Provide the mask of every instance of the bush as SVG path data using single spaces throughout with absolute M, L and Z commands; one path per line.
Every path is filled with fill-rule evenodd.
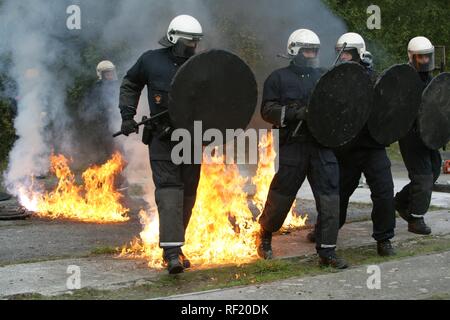
M 0 116 L 1 114 L 0 121 L 0 172 L 4 170 L 6 166 L 7 162 L 7 158 L 10 150 L 15 140 L 15 132 L 13 124 L 12 117 L 11 107 L 9 102 L 4 100 L 0 100 Z

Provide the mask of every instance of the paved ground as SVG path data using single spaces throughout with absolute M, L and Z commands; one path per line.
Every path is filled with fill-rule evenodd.
M 101 250 L 105 248 L 110 248 L 121 247 L 127 244 L 142 231 L 142 226 L 134 213 L 132 220 L 126 223 L 106 225 L 101 225 L 56 221 L 48 221 L 36 218 L 33 218 L 23 221 L 0 222 L 0 264 L 7 264 L 24 262 L 36 260 L 46 260 L 65 257 L 82 257 L 88 255 L 97 250 Z
M 169 297 L 167 300 L 303 300 L 336 300 L 357 299 L 382 300 L 380 299 L 393 300 L 439 298 L 443 297 L 450 298 L 450 251 L 445 253 L 416 257 L 399 261 L 384 263 L 379 265 L 381 283 L 379 289 L 375 286 L 368 287 L 367 283 L 369 278 L 373 273 L 368 274 L 368 266 L 351 269 L 337 273 L 305 278 L 296 278 L 259 285 L 220 290 Z M 370 278 L 369 283 L 374 286 L 375 282 Z
M 32 263 L 17 264 L 0 267 L 0 297 L 4 297 L 18 294 L 31 293 L 39 293 L 45 295 L 55 295 L 70 291 L 66 285 L 69 276 L 67 272 L 69 266 L 74 265 L 80 267 L 82 288 L 109 289 L 145 283 L 166 274 L 164 271 L 149 270 L 144 261 L 135 261 L 116 259 L 108 256 L 70 259 L 62 259 Z M 274 240 L 274 249 L 278 258 L 308 255 L 315 253 L 314 245 L 307 242 L 306 238 L 307 230 L 303 230 L 286 235 L 277 235 Z M 358 247 L 373 243 L 370 237 L 371 231 L 371 222 L 360 222 L 346 225 L 340 235 L 339 244 L 340 248 Z M 437 211 L 430 214 L 428 221 L 433 230 L 435 235 L 450 234 L 450 216 L 447 211 Z M 399 220 L 398 225 L 396 241 L 401 241 L 418 237 L 406 231 L 406 224 Z
M 59 258 L 68 258 L 83 257 L 103 248 L 110 248 L 121 247 L 136 238 L 142 230 L 138 217 L 138 212 L 144 205 L 140 200 L 129 200 L 128 206 L 131 210 L 129 222 L 109 225 L 101 225 L 60 221 L 50 221 L 34 218 L 23 221 L 0 221 L 0 261 L 0 265 L 38 260 L 45 260 Z M 370 219 L 371 205 L 367 202 L 370 197 L 370 191 L 366 188 L 359 188 L 351 199 L 352 203 L 349 208 L 348 221 L 358 221 Z M 309 214 L 308 224 L 313 225 L 317 217 L 317 213 L 311 189 L 306 183 L 300 191 L 296 211 Z M 450 207 L 450 194 L 442 193 L 433 193 L 432 205 L 438 207 Z M 400 189 L 405 184 L 407 180 L 396 179 L 396 189 Z
M 145 261 L 133 261 L 117 259 L 111 256 L 98 256 L 98 252 L 125 245 L 138 235 L 142 228 L 136 214 L 144 204 L 136 198 L 130 198 L 127 205 L 131 210 L 131 220 L 127 223 L 108 225 L 100 225 L 59 221 L 50 221 L 34 218 L 23 221 L 0 221 L 0 297 L 26 293 L 40 293 L 46 295 L 54 295 L 67 292 L 68 266 L 75 265 L 80 267 L 83 288 L 107 289 L 140 285 L 159 277 L 166 273 L 147 269 Z M 409 278 L 407 270 L 403 278 L 395 278 L 396 274 L 386 274 L 385 287 L 380 292 L 386 292 L 386 297 L 395 297 L 392 292 L 411 291 L 411 295 L 404 298 L 417 298 L 419 293 L 447 293 L 439 284 L 446 285 L 447 281 L 437 281 L 448 277 L 440 269 L 445 262 L 449 263 L 447 254 L 433 256 L 434 264 L 429 266 L 433 271 L 433 277 L 426 278 L 422 269 L 422 257 L 417 257 L 417 270 L 409 273 L 417 272 L 418 276 Z M 363 221 L 347 224 L 340 234 L 339 244 L 340 248 L 358 247 L 373 243 L 371 236 L 371 221 L 366 221 L 370 216 L 370 191 L 364 187 L 355 192 L 349 212 L 350 221 Z M 324 298 L 326 287 L 332 286 L 336 292 L 331 298 L 343 298 L 348 293 L 343 289 L 358 286 L 366 274 L 359 269 L 347 271 L 341 279 L 336 275 L 318 278 L 324 285 L 325 291 L 316 290 L 309 294 L 314 279 L 304 280 L 305 291 L 295 298 Z M 274 248 L 278 258 L 308 255 L 315 252 L 314 245 L 306 241 L 307 229 L 274 237 Z M 435 234 L 450 235 L 449 209 L 443 209 L 428 213 L 427 219 Z M 298 211 L 310 215 L 309 223 L 314 224 L 316 214 L 311 189 L 306 183 L 299 193 Z M 450 194 L 434 193 L 432 203 L 434 207 L 450 208 Z M 417 237 L 406 231 L 406 224 L 399 219 L 396 242 Z M 405 171 L 394 169 L 396 190 L 400 190 L 407 181 Z M 436 285 L 432 288 L 406 285 L 406 279 L 418 280 L 420 284 L 427 280 Z M 293 293 L 287 289 L 285 296 L 282 289 L 273 298 L 288 298 Z M 403 283 L 396 291 L 394 282 Z M 408 270 L 403 261 L 398 264 Z M 370 293 L 359 296 L 365 298 L 370 297 Z M 266 286 L 262 286 L 262 295 Z M 385 270 L 390 270 L 388 263 Z M 298 287 L 296 292 L 303 292 Z M 271 288 L 268 284 L 267 291 Z

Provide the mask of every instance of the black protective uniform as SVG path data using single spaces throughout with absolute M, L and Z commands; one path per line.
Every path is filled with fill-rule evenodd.
M 371 192 L 371 196 L 373 204 L 372 214 L 373 228 L 373 238 L 377 241 L 385 241 L 393 238 L 396 224 L 394 201 L 394 186 L 391 168 L 391 164 L 386 151 L 386 146 L 380 144 L 373 139 L 366 125 L 358 136 L 345 146 L 341 148 L 336 149 L 335 153 L 338 159 L 340 170 L 340 228 L 342 228 L 346 221 L 349 202 L 351 196 L 357 188 L 362 174 L 364 173 Z M 365 65 L 366 69 L 374 82 L 375 75 L 371 68 Z
M 156 188 L 155 195 L 156 203 L 158 208 L 160 224 L 160 246 L 165 249 L 180 247 L 185 243 L 185 231 L 189 222 L 195 201 L 200 174 L 200 165 L 191 165 L 187 164 L 175 165 L 171 160 L 171 152 L 173 145 L 170 138 L 170 121 L 168 116 L 154 122 L 151 127 L 152 138 L 148 141 L 150 154 L 150 159 L 154 183 Z M 120 107 L 123 120 L 131 120 L 135 115 L 142 89 L 147 85 L 150 112 L 153 116 L 168 109 L 168 99 L 170 84 L 178 69 L 187 59 L 174 56 L 171 47 L 145 52 L 128 72 L 123 81 L 120 96 Z
M 111 127 L 113 112 L 117 107 L 117 99 L 119 91 L 119 85 L 118 81 L 108 80 L 98 80 L 95 84 L 87 96 L 84 100 L 83 106 L 78 115 L 80 121 L 78 123 L 80 139 L 83 143 L 80 146 L 79 154 L 81 163 L 84 166 L 94 164 L 103 164 L 108 160 L 116 149 L 113 137 L 112 138 L 113 131 Z
M 429 208 L 431 200 L 433 186 L 439 177 L 441 172 L 442 159 L 440 152 L 436 150 L 432 150 L 425 146 L 421 139 L 416 122 L 406 137 L 399 141 L 401 153 L 411 181 L 411 182 L 402 189 L 395 197 L 395 205 L 398 211 L 403 211 L 415 218 L 423 217 L 427 212 Z M 432 81 L 432 77 L 431 73 L 418 73 L 424 83 L 424 89 Z
M 322 70 L 305 67 L 298 67 L 292 63 L 289 67 L 274 71 L 265 82 L 262 109 L 262 118 L 280 129 L 279 169 L 272 182 L 265 207 L 259 221 L 263 229 L 267 232 L 275 232 L 280 229 L 290 210 L 298 192 L 306 177 L 310 183 L 315 197 L 318 214 L 318 219 L 316 231 L 317 249 L 321 256 L 326 256 L 335 249 L 337 240 L 339 221 L 338 217 L 339 199 L 338 181 L 339 177 L 339 168 L 333 151 L 318 144 L 308 129 L 306 121 L 295 139 L 292 135 L 299 121 L 291 116 L 293 110 L 306 107 L 313 89 L 323 72 Z

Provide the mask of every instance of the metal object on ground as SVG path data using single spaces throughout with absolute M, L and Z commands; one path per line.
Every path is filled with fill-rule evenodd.
M 6 193 L 0 192 L 0 202 L 9 200 L 11 199 L 11 195 L 10 195 Z
M 443 173 L 446 174 L 450 174 L 450 160 L 446 160 L 445 162 L 444 160 Z
M 0 220 L 22 220 L 27 218 L 31 216 L 31 212 L 28 211 L 23 207 L 14 203 L 2 202 L 4 203 L 0 203 Z

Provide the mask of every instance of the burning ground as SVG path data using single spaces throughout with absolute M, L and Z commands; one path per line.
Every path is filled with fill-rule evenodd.
M 256 174 L 251 180 L 242 177 L 236 165 L 225 165 L 222 157 L 215 157 L 211 164 L 203 165 L 196 203 L 186 237 L 186 245 L 183 250 L 196 266 L 206 267 L 227 264 L 241 264 L 257 260 L 255 241 L 256 234 L 259 230 L 257 217 L 263 208 L 270 184 L 275 172 L 274 164 L 276 155 L 273 146 L 272 135 L 262 137 L 260 144 L 260 161 Z M 50 191 L 41 191 L 43 187 L 34 182 L 29 190 L 23 188 L 18 191 L 21 204 L 40 218 L 57 219 L 103 224 L 124 222 L 129 219 L 128 210 L 122 204 L 123 195 L 117 189 L 116 178 L 122 171 L 125 162 L 117 152 L 107 163 L 98 167 L 94 166 L 86 170 L 82 175 L 83 183 L 79 184 L 70 168 L 70 161 L 62 155 L 53 155 L 50 160 L 52 173 L 58 178 L 58 184 Z M 121 257 L 146 259 L 150 268 L 159 268 L 163 266 L 162 251 L 159 247 L 159 225 L 157 212 L 141 210 L 139 214 L 144 230 L 130 245 L 122 249 Z M 305 226 L 307 217 L 298 216 L 291 212 L 284 226 L 285 230 Z M 244 187 L 250 183 L 256 187 L 256 194 L 248 195 Z M 250 208 L 250 203 L 259 210 L 256 214 Z

